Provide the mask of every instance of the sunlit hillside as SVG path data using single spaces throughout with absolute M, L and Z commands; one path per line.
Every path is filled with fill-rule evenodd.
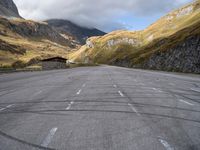
M 19 19 L 12 19 L 0 18 L 0 66 L 2 67 L 6 67 L 10 66 L 15 62 L 20 60 L 21 61 L 27 64 L 30 60 L 46 58 L 46 57 L 57 56 L 68 57 L 68 53 L 72 50 L 78 46 L 73 40 L 73 39 L 74 38 L 69 35 L 65 34 L 65 35 L 61 34 L 45 23 L 41 22 L 27 21 L 29 20 Z
M 148 58 L 154 54 L 154 53 L 162 51 L 166 51 L 182 42 L 189 37 L 196 35 L 200 35 L 200 1 L 198 0 L 179 9 L 175 10 L 171 12 L 154 23 L 144 30 L 140 31 L 115 31 L 108 34 L 104 36 L 99 37 L 95 37 L 88 39 L 87 45 L 83 47 L 78 51 L 71 54 L 71 58 L 77 61 L 88 61 L 97 63 L 114 64 L 121 65 L 117 63 L 126 61 L 127 65 L 125 65 L 130 67 L 135 65 L 140 64 L 148 60 Z

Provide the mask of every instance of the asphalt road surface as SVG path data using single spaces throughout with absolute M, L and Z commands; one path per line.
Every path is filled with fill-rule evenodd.
M 61 70 L 5 74 L 0 74 L 0 150 L 48 150 L 52 149 L 65 150 L 200 150 L 200 76 L 196 75 L 178 74 L 130 69 L 117 67 L 105 66 L 89 67 Z

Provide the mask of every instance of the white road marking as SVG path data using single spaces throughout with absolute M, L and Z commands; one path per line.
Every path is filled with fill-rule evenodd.
M 119 93 L 121 97 L 124 97 L 124 94 L 120 91 L 117 92 Z
M 0 91 L 0 96 L 1 96 L 7 93 L 9 91 Z M 11 91 L 11 90 L 10 89 L 10 91 Z
M 48 146 L 56 132 L 58 128 L 56 127 L 54 128 L 52 128 L 49 133 L 45 139 L 42 143 L 41 146 L 46 147 Z
M 117 88 L 117 85 L 113 85 L 114 88 Z
M 40 94 L 44 91 L 41 90 L 37 92 L 32 96 L 35 96 Z
M 12 105 L 9 105 L 5 107 L 0 109 L 0 111 L 3 111 L 13 106 L 15 104 L 10 104 Z
M 0 111 L 2 111 L 6 109 L 7 108 L 1 108 Z
M 132 104 L 128 103 L 128 104 L 135 113 L 139 116 L 141 116 L 139 112 L 137 110 Z
M 191 90 L 195 91 L 196 92 L 200 92 L 200 89 L 191 88 Z
M 152 88 L 153 90 L 159 92 L 164 92 L 162 91 L 161 90 L 156 88 Z
M 69 110 L 71 108 L 71 104 L 70 103 L 66 109 L 67 110 Z
M 74 103 L 74 101 L 70 102 L 70 103 L 66 109 L 67 110 L 69 110 Z
M 164 146 L 166 150 L 174 150 L 174 149 L 168 142 L 164 140 L 159 138 L 160 139 L 158 139 L 160 143 Z
M 191 103 L 181 99 L 179 99 L 179 101 L 192 106 L 195 105 Z
M 81 89 L 75 94 L 79 95 L 80 95 L 80 94 L 82 90 Z
M 85 87 L 86 85 L 87 84 L 83 84 L 82 87 Z

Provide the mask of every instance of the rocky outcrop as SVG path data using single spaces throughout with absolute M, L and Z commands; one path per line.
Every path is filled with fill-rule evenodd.
M 188 38 L 181 43 L 170 49 L 163 52 L 158 52 L 153 54 L 145 63 L 134 66 L 135 67 L 137 67 L 147 69 L 151 69 L 167 71 L 187 72 L 190 73 L 200 73 L 200 35 L 196 35 Z
M 17 8 L 14 2 L 12 1 L 14 0 L 0 0 L 0 15 L 6 17 L 14 17 L 21 18 L 21 16 L 20 16 Z
M 137 39 L 129 38 L 122 38 L 118 39 L 114 39 L 116 40 L 112 39 L 107 42 L 107 46 L 110 47 L 120 44 L 124 44 L 135 45 L 136 46 L 137 44 L 137 47 L 140 43 Z
M 92 41 L 88 40 L 86 42 L 86 47 L 89 48 L 94 48 L 94 43 L 93 45 Z

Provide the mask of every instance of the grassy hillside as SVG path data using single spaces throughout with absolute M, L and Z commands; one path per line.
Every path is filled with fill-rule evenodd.
M 22 19 L 8 19 L 0 17 L 0 67 L 9 67 L 15 62 L 19 60 L 27 64 L 30 60 L 46 58 L 46 57 L 57 56 L 68 57 L 68 55 L 69 51 L 73 50 L 78 45 L 74 45 L 72 38 L 66 34 L 65 35 L 61 34 L 45 23 L 39 22 L 30 21 Z
M 164 51 L 176 45 L 181 42 L 188 37 L 193 35 L 200 34 L 200 0 L 198 0 L 177 10 L 171 12 L 157 21 L 144 30 L 140 31 L 115 31 L 100 37 L 94 37 L 89 39 L 86 45 L 82 47 L 79 51 L 75 52 L 70 55 L 71 59 L 78 61 L 88 61 L 96 63 L 100 63 L 111 64 L 117 61 L 126 59 L 127 61 L 131 62 L 131 66 L 132 65 L 143 62 L 156 52 L 160 51 Z

